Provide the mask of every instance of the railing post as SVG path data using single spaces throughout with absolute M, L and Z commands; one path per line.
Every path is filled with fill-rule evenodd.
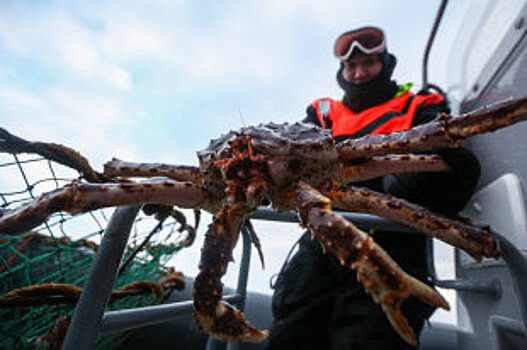
M 116 208 L 105 231 L 89 277 L 84 286 L 73 317 L 67 332 L 63 345 L 61 350 L 90 350 L 94 348 L 96 339 L 100 330 L 102 317 L 116 278 L 118 269 L 128 240 L 130 231 L 141 205 L 130 205 Z

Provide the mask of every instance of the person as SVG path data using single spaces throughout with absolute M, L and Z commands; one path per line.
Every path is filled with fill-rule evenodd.
M 272 301 L 273 320 L 267 349 L 413 349 L 394 330 L 380 307 L 365 292 L 354 271 L 342 266 L 332 254 L 323 254 L 320 244 L 310 239 L 310 232 L 306 232 L 299 240 L 297 253 L 285 263 L 277 278 Z M 341 63 L 337 73 L 337 82 L 345 92 L 341 101 L 328 98 L 319 99 L 308 106 L 305 121 L 330 129 L 336 140 L 404 130 L 433 120 L 440 113 L 449 112 L 448 102 L 442 94 L 423 91 L 417 94 L 411 92 L 408 85 L 398 86 L 391 76 L 397 62 L 395 56 L 387 51 L 386 38 L 382 30 L 375 27 L 364 27 L 341 34 L 334 44 L 334 53 Z M 454 217 L 473 193 L 479 177 L 480 168 L 477 159 L 464 148 L 436 150 L 453 169 L 446 173 L 416 173 L 391 175 L 357 184 L 381 192 L 390 194 L 424 206 L 435 212 Z M 372 237 L 407 273 L 426 283 L 431 284 L 427 270 L 426 235 L 392 232 L 378 232 Z M 403 303 L 403 313 L 416 333 L 419 334 L 425 321 L 434 312 L 433 308 L 415 298 L 411 297 Z

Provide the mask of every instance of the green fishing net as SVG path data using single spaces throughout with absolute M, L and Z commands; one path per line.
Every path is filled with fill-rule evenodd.
M 23 234 L 14 235 L 0 234 L 0 296 L 19 288 L 50 283 L 61 283 L 80 286 L 86 281 L 105 228 L 113 209 L 105 209 L 72 216 L 64 213 L 53 214 L 43 225 Z M 160 281 L 170 273 L 170 261 L 185 244 L 188 233 L 181 229 L 181 224 L 169 217 L 161 221 L 141 213 L 134 224 L 123 260 L 127 266 L 120 270 L 114 289 L 141 280 Z M 64 330 L 74 311 L 74 303 L 59 302 L 42 305 L 7 307 L 0 302 L 0 349 L 46 349 L 56 347 L 57 339 L 64 335 Z M 58 188 L 79 177 L 77 172 L 66 167 L 38 156 L 26 154 L 0 154 L 0 210 L 5 212 L 37 197 L 42 193 Z M 109 303 L 106 310 L 116 310 L 148 305 L 161 301 L 151 293 L 147 293 L 121 298 Z M 126 332 L 99 337 L 95 346 L 99 349 L 109 349 L 118 348 L 125 338 Z

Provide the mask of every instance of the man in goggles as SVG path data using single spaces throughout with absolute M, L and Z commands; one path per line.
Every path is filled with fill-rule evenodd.
M 273 299 L 273 312 L 274 320 L 271 330 L 268 349 L 414 349 L 394 331 L 379 305 L 374 302 L 357 280 L 355 272 L 341 265 L 332 254 L 323 254 L 320 244 L 310 239 L 310 232 L 306 232 L 300 239 L 297 253 L 285 263 L 276 281 Z M 334 46 L 334 54 L 340 62 L 336 80 L 345 93 L 341 100 L 326 98 L 318 99 L 308 106 L 305 121 L 329 129 L 337 140 L 359 137 L 368 134 L 380 134 L 405 130 L 432 120 L 441 112 L 449 112 L 447 100 L 439 94 L 426 92 L 415 94 L 409 91 L 411 84 L 399 86 L 391 78 L 396 62 L 395 56 L 388 53 L 385 35 L 381 29 L 374 27 L 365 27 L 343 33 L 337 39 Z M 390 175 L 358 184 L 379 192 L 388 193 L 421 205 L 447 216 L 455 216 L 473 193 L 479 177 L 479 165 L 477 159 L 464 148 L 437 150 L 453 170 L 448 173 L 422 173 Z M 396 232 L 377 232 L 373 239 L 390 254 L 403 270 L 428 284 L 429 276 L 427 271 L 426 236 Z M 417 299 L 411 298 L 403 303 L 403 313 L 416 333 L 419 334 L 425 321 L 434 311 L 431 307 Z

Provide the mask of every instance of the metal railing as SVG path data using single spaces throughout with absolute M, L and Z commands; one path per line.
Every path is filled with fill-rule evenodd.
M 97 335 L 132 329 L 148 325 L 164 322 L 184 314 L 192 313 L 192 300 L 125 310 L 104 312 L 124 251 L 133 221 L 141 206 L 134 205 L 117 208 L 107 227 L 88 281 L 82 293 L 62 347 L 63 350 L 86 350 L 93 349 Z M 507 239 L 498 233 L 493 233 L 501 242 L 503 258 L 511 273 L 520 303 L 523 324 L 527 326 L 527 278 L 527 258 Z M 243 311 L 245 304 L 247 282 L 251 251 L 250 231 L 245 226 L 242 228 L 243 248 L 236 293 L 223 297 Z M 365 230 L 375 228 L 380 231 L 417 233 L 419 232 L 399 223 L 373 215 L 359 213 L 341 212 L 339 213 Z M 482 293 L 494 298 L 500 298 L 499 284 L 474 282 L 462 280 L 438 280 L 432 263 L 429 268 L 434 282 L 438 287 Z M 250 219 L 286 222 L 298 222 L 297 214 L 290 213 L 279 213 L 267 208 L 261 208 L 251 215 Z M 218 348 L 220 343 L 209 338 L 207 345 L 208 350 Z M 236 349 L 238 344 L 228 344 L 228 349 Z
M 95 341 L 101 330 L 101 321 L 105 308 L 110 296 L 126 246 L 132 226 L 141 206 L 137 205 L 118 207 L 111 218 L 105 231 L 88 280 L 83 289 L 61 349 L 90 350 L 94 348 Z

